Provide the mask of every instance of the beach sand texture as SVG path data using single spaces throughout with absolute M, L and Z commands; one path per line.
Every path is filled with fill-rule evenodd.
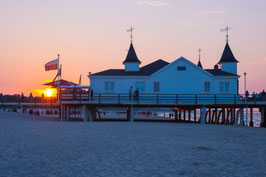
M 85 176 L 193 176 L 266 176 L 266 129 L 262 128 L 244 127 L 221 125 L 208 125 L 173 123 L 147 122 L 95 122 L 91 123 L 77 122 L 64 122 L 44 120 L 45 118 L 17 113 L 5 112 L 0 112 L 0 176 Z

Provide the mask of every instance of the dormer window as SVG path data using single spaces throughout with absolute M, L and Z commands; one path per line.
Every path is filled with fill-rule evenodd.
M 177 69 L 179 71 L 186 71 L 186 66 L 178 66 Z

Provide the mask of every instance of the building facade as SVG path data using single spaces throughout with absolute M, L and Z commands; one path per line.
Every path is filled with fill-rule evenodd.
M 126 58 L 123 63 L 124 65 L 124 69 L 111 69 L 88 75 L 91 84 L 90 86 L 94 91 L 94 93 L 109 94 L 128 94 L 131 86 L 133 91 L 138 89 L 141 94 L 238 94 L 238 81 L 239 77 L 237 74 L 237 64 L 238 62 L 235 58 L 227 42 L 222 55 L 222 56 L 217 65 L 215 65 L 213 69 L 204 69 L 199 61 L 198 65 L 195 64 L 183 57 L 181 57 L 170 63 L 160 59 L 142 67 L 139 67 L 141 63 L 137 56 L 132 43 L 131 42 Z

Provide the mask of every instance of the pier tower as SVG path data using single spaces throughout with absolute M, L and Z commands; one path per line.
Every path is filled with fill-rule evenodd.
M 238 75 L 237 74 L 237 65 L 238 61 L 235 58 L 232 52 L 228 43 L 228 41 L 227 41 L 221 58 L 219 62 L 218 61 L 219 69 L 221 69 L 223 71 L 234 74 Z

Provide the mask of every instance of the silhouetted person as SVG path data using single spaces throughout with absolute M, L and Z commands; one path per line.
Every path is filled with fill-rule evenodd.
M 139 101 L 139 91 L 140 90 L 136 89 L 136 100 Z
M 42 101 L 44 101 L 44 93 L 42 93 Z
M 249 93 L 248 89 L 245 93 L 245 96 L 248 97 L 249 97 Z
M 21 102 L 23 103 L 24 102 L 24 98 L 25 98 L 23 93 L 22 91 L 21 98 Z
M 91 101 L 93 101 L 93 89 L 90 90 Z
M 256 96 L 255 92 L 252 93 L 252 98 L 255 98 Z
M 264 90 L 263 90 L 261 94 L 262 97 L 266 96 L 266 94 Z
M 29 96 L 31 103 L 33 100 L 33 96 L 31 92 Z
M 132 95 L 132 85 L 129 90 L 129 101 L 131 101 Z
M 136 101 L 136 91 L 135 89 L 133 96 L 134 101 Z

